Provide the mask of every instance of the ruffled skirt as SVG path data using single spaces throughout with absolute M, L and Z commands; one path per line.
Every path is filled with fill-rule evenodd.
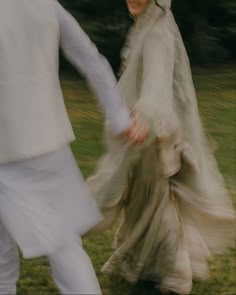
M 215 199 L 201 193 L 198 184 L 198 173 L 194 168 L 183 163 L 180 171 L 168 178 L 163 176 L 155 146 L 153 144 L 140 154 L 140 158 L 130 162 L 124 157 L 122 162 L 117 160 L 119 156 L 113 155 L 113 163 L 110 155 L 105 156 L 100 165 L 97 174 L 90 179 L 89 184 L 100 202 L 99 195 L 108 195 L 110 191 L 115 195 L 115 189 L 117 189 L 117 197 L 121 191 L 121 187 L 116 186 L 115 181 L 118 182 L 127 177 L 128 181 L 125 187 L 123 180 L 123 193 L 106 208 L 106 219 L 94 230 L 101 230 L 112 224 L 116 219 L 123 208 L 124 215 L 115 237 L 113 254 L 101 269 L 106 273 L 118 273 L 131 283 L 135 283 L 140 279 L 155 281 L 159 286 L 180 294 L 189 294 L 192 287 L 192 280 L 205 278 L 208 274 L 208 259 L 215 253 L 220 253 L 228 247 L 233 246 L 235 238 L 234 227 L 235 218 L 234 211 L 231 201 L 227 196 L 214 194 Z M 105 191 L 106 185 L 100 182 L 109 177 L 109 189 L 112 185 L 114 190 Z M 123 170 L 123 176 L 117 177 L 120 172 L 119 167 L 129 165 L 128 174 Z M 112 180 L 112 176 L 112 171 L 115 176 Z M 117 167 L 112 170 L 111 166 Z M 114 174 L 114 170 L 119 171 Z

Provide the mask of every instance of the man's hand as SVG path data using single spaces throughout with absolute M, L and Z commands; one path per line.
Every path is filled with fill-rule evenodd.
M 122 134 L 132 145 L 139 145 L 143 143 L 145 141 L 149 134 L 149 127 L 147 123 L 141 116 L 135 113 L 132 117 L 133 117 L 132 122 L 129 128 L 125 130 Z

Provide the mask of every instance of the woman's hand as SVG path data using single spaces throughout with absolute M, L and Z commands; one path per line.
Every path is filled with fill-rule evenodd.
M 147 138 L 149 134 L 149 127 L 147 123 L 139 114 L 135 113 L 132 116 L 132 122 L 129 128 L 125 130 L 122 134 L 132 145 L 139 145 L 143 143 Z

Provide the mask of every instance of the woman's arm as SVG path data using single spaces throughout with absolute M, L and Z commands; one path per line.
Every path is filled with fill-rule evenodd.
M 163 124 L 172 125 L 170 120 L 175 120 L 175 116 L 173 93 L 173 82 L 174 60 L 174 37 L 169 30 L 164 16 L 155 26 L 151 33 L 147 37 L 143 48 L 142 63 L 142 77 L 140 95 L 139 99 L 135 107 L 135 110 L 143 115 L 149 122 L 154 131 L 158 131 Z
M 147 119 L 151 126 L 153 137 L 156 143 L 156 147 L 158 151 L 159 162 L 162 173 L 165 177 L 169 177 L 178 172 L 181 168 L 181 157 L 182 141 L 183 139 L 174 99 L 173 86 L 174 56 L 174 37 L 168 27 L 168 25 L 164 16 L 156 25 L 154 29 L 146 39 L 143 50 L 143 71 L 140 97 L 135 107 L 136 111 L 141 114 Z
M 91 87 L 96 94 L 100 104 L 105 113 L 109 125 L 114 134 L 115 135 L 125 131 L 130 126 L 131 122 L 128 110 L 124 104 L 120 96 L 116 85 L 117 83 L 111 68 L 106 59 L 101 55 L 99 53 L 97 49 L 80 27 L 78 23 L 57 1 L 53 0 L 55 10 L 60 26 L 60 41 L 62 50 L 67 58 L 75 67 L 88 81 Z

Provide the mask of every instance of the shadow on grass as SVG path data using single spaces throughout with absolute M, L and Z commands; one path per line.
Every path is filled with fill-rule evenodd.
M 162 295 L 158 288 L 154 287 L 156 283 L 149 281 L 144 281 L 140 280 L 135 284 L 131 284 L 119 276 L 110 276 L 109 280 L 109 284 L 108 293 L 104 292 L 105 295 L 109 295 L 113 294 L 118 295 Z
M 161 294 L 157 288 L 155 288 L 155 283 L 146 281 L 139 281 L 138 283 L 130 288 L 130 292 L 126 295 L 135 295 L 139 294 L 146 295 L 157 295 Z

